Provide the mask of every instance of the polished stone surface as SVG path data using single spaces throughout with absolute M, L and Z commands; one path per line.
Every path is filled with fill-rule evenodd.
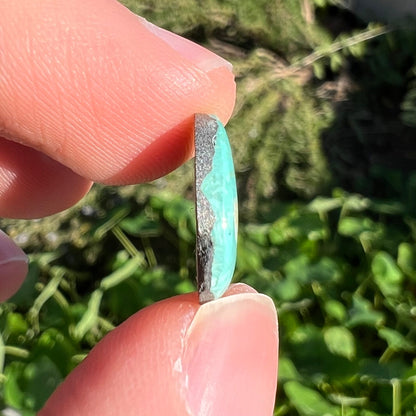
M 201 303 L 221 297 L 230 284 L 235 268 L 237 245 L 237 236 L 238 206 L 234 168 L 230 144 L 225 130 L 221 122 L 215 116 L 197 115 L 195 127 L 196 145 L 196 185 L 198 234 L 202 241 L 199 245 L 197 240 L 197 256 L 207 256 L 199 260 L 203 267 L 198 267 L 198 272 L 204 274 L 202 281 L 198 275 L 198 283 Z M 198 130 L 204 131 L 199 136 L 197 141 Z M 198 167 L 198 163 L 202 163 L 204 167 Z M 198 205 L 198 197 L 203 200 Z M 212 250 L 211 254 L 206 252 Z

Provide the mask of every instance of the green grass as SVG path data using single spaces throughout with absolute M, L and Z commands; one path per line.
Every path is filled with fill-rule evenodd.
M 274 415 L 410 416 L 416 414 L 416 238 L 414 146 L 415 123 L 416 33 L 411 30 L 400 30 L 373 23 L 367 26 L 327 2 L 310 1 L 260 2 L 252 0 L 203 2 L 180 0 L 174 1 L 124 1 L 132 9 L 157 24 L 192 38 L 223 55 L 233 63 L 237 77 L 238 99 L 234 117 L 227 128 L 235 155 L 241 214 L 237 266 L 234 280 L 250 284 L 273 299 L 279 311 L 280 343 L 279 387 Z M 195 262 L 194 252 L 195 228 L 191 187 L 193 172 L 192 161 L 166 177 L 151 184 L 121 188 L 94 187 L 85 200 L 69 211 L 36 222 L 0 220 L 0 224 L 31 256 L 29 277 L 17 295 L 0 307 L 0 407 L 11 406 L 30 416 L 38 410 L 56 386 L 105 334 L 136 311 L 160 299 L 194 290 Z

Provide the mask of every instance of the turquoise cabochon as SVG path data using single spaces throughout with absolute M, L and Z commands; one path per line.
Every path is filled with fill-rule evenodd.
M 214 217 L 214 222 L 211 233 L 213 249 L 211 272 L 210 292 L 213 294 L 214 298 L 218 298 L 222 296 L 230 284 L 235 270 L 237 247 L 238 215 L 238 205 L 235 174 L 231 149 L 228 137 L 224 127 L 217 117 L 211 116 L 213 120 L 217 123 L 217 130 L 215 135 L 214 148 L 214 152 L 211 169 L 202 182 L 201 186 L 201 190 L 210 204 Z

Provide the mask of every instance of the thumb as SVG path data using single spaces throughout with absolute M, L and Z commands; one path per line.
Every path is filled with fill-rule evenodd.
M 278 345 L 276 311 L 270 298 L 256 293 L 246 285 L 234 285 L 225 297 L 199 306 L 196 293 L 174 297 L 149 306 L 133 316 L 104 338 L 58 388 L 38 416 L 59 415 L 63 416 L 110 415 L 152 416 L 156 415 L 203 416 L 227 415 L 232 416 L 272 415 L 276 386 Z

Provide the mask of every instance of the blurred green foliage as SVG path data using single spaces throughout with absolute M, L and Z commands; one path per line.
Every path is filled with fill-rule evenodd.
M 407 28 L 393 28 L 373 23 L 367 25 L 336 6 L 337 1 L 301 1 L 205 0 L 149 1 L 124 0 L 128 7 L 155 23 L 206 45 L 233 62 L 237 80 L 238 98 L 234 117 L 227 127 L 235 155 L 241 213 L 237 266 L 234 280 L 245 282 L 271 297 L 279 310 L 280 332 L 279 391 L 274 415 L 410 416 L 416 414 L 416 175 L 414 171 L 416 32 Z M 0 225 L 31 255 L 29 276 L 20 291 L 10 301 L 0 306 L 0 400 L 1 406 L 17 408 L 25 415 L 33 415 L 65 376 L 105 334 L 136 311 L 160 299 L 195 290 L 195 228 L 192 195 L 193 166 L 192 161 L 166 177 L 140 187 L 110 188 L 96 186 L 78 206 L 52 217 L 35 221 L 0 221 Z

